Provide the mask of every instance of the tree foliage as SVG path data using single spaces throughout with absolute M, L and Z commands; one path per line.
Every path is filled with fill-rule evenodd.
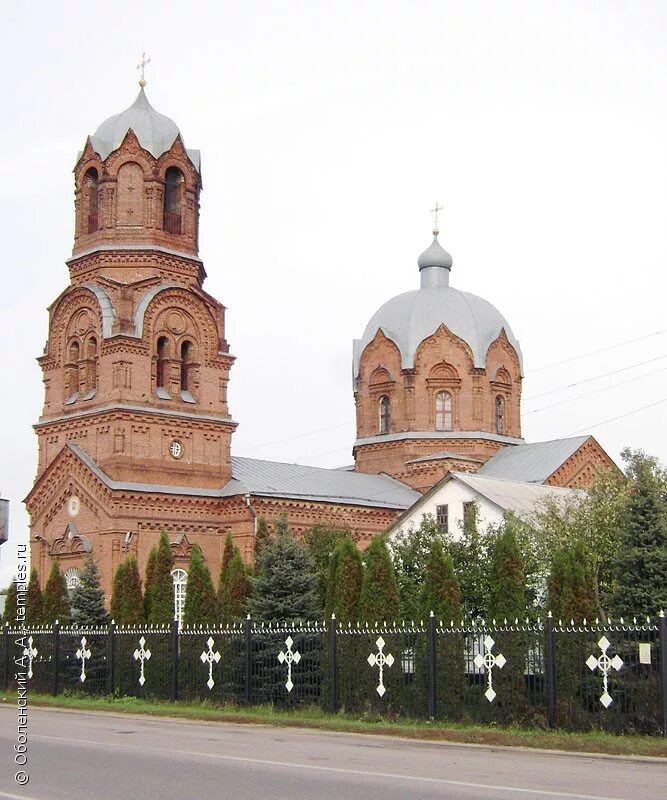
M 318 523 L 310 528 L 304 536 L 304 540 L 317 574 L 317 585 L 318 601 L 321 607 L 325 608 L 329 576 L 330 561 L 337 546 L 343 538 L 351 535 L 348 530 L 322 523 Z
M 280 528 L 282 532 L 270 539 L 263 548 L 256 565 L 256 576 L 251 578 L 252 592 L 249 602 L 249 610 L 252 616 L 261 621 L 283 621 L 320 619 L 322 611 L 317 596 L 317 575 L 307 549 L 289 534 L 286 524 L 281 523 Z
M 233 553 L 223 577 L 219 590 L 219 609 L 220 621 L 224 624 L 228 624 L 246 617 L 248 601 L 251 589 L 248 573 L 240 552 L 238 548 L 234 547 Z
M 394 569 L 390 553 L 383 535 L 377 535 L 372 538 L 365 555 L 365 568 L 359 604 L 360 620 L 371 623 L 396 620 L 399 615 L 400 604 Z
M 35 626 L 41 624 L 43 617 L 43 597 L 38 574 L 36 568 L 32 567 L 27 590 L 26 613 L 26 624 L 30 626 Z
M 3 616 L 3 620 L 11 627 L 15 627 L 17 624 L 17 588 L 15 580 L 12 580 L 5 592 L 6 596 Z
M 217 616 L 218 604 L 209 569 L 204 562 L 202 554 L 198 547 L 193 546 L 191 550 L 188 568 L 185 602 L 183 612 L 183 623 L 189 625 L 203 624 L 212 625 L 217 622 Z
M 265 517 L 261 516 L 257 520 L 257 524 L 255 534 L 254 553 L 255 561 L 257 560 L 264 546 L 270 539 L 270 535 L 267 521 Z
M 461 594 L 459 584 L 454 571 L 453 561 L 450 555 L 446 553 L 440 540 L 436 537 L 432 543 L 426 559 L 423 583 L 420 598 L 420 618 L 425 619 L 433 612 L 437 620 L 442 621 L 447 626 L 453 621 L 455 625 L 460 622 L 462 613 L 461 606 Z
M 363 579 L 363 568 L 361 554 L 350 536 L 345 536 L 338 543 L 330 560 L 325 609 L 326 617 L 330 618 L 332 613 L 336 615 L 336 619 L 343 624 L 355 622 L 359 619 L 359 604 Z
M 173 579 L 171 574 L 173 569 L 173 556 L 167 533 L 162 531 L 158 545 L 150 553 L 146 571 L 145 594 L 146 617 L 148 624 L 169 624 L 174 618 L 174 608 Z
M 568 621 L 573 619 L 577 621 L 594 618 L 597 614 L 595 583 L 595 576 L 587 561 L 587 554 L 582 541 L 575 541 L 571 544 L 560 547 L 554 553 L 548 581 L 548 601 L 547 606 L 556 620 Z
M 70 604 L 72 622 L 79 626 L 100 626 L 107 625 L 110 619 L 104 604 L 104 593 L 101 587 L 97 565 L 91 553 L 86 556 L 84 568 L 81 573 L 78 585 L 73 590 Z
M 512 520 L 508 520 L 501 527 L 491 542 L 489 569 L 489 616 L 499 621 L 506 619 L 513 621 L 517 618 L 524 618 L 526 611 L 526 589 L 523 557 L 517 539 L 516 528 Z
M 136 558 L 130 557 L 120 564 L 117 569 L 114 578 L 110 610 L 112 619 L 118 624 L 126 625 L 139 624 L 144 621 L 144 608 L 143 603 L 141 581 Z
M 46 624 L 53 624 L 56 620 L 63 624 L 68 624 L 70 620 L 70 604 L 65 579 L 60 570 L 58 563 L 54 561 L 45 588 L 43 596 L 43 619 Z
M 472 618 L 480 617 L 484 618 L 489 615 L 489 598 L 490 594 L 489 579 L 489 547 L 494 535 L 483 534 L 479 531 L 475 514 L 464 526 L 459 538 L 450 540 L 447 545 L 453 561 L 455 572 L 458 578 L 461 594 L 462 610 L 465 615 Z
M 444 534 L 432 514 L 423 514 L 419 527 L 399 531 L 390 543 L 400 603 L 400 614 L 404 619 L 415 620 L 421 615 L 421 594 L 425 578 L 425 564 L 434 541 L 445 542 Z
M 628 500 L 620 528 L 620 544 L 614 564 L 616 581 L 612 602 L 614 615 L 639 616 L 650 616 L 667 607 L 667 474 L 655 459 L 642 452 L 625 449 L 623 455 L 630 484 Z

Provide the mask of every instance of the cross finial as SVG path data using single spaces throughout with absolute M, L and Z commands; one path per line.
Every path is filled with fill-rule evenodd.
M 151 59 L 146 57 L 146 53 L 143 52 L 139 63 L 136 69 L 140 71 L 140 75 L 139 84 L 141 88 L 144 88 L 146 84 L 145 75 L 145 67 L 150 63 Z
M 439 211 L 443 210 L 443 206 L 439 205 L 437 200 L 435 206 L 431 211 L 434 216 L 434 220 L 433 235 L 436 236 L 439 234 L 438 221 L 438 215 Z

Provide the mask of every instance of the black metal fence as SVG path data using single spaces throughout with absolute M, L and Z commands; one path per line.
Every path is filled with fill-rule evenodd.
M 477 621 L 446 626 L 431 617 L 426 623 L 339 625 L 334 618 L 327 623 L 264 624 L 249 620 L 226 627 L 185 626 L 74 628 L 57 625 L 26 629 L 4 629 L 0 642 L 0 685 L 6 690 L 26 682 L 31 691 L 56 694 L 66 692 L 238 704 L 268 704 L 279 707 L 317 706 L 331 712 L 344 711 L 362 715 L 497 722 L 577 730 L 594 729 L 667 735 L 667 617 L 654 620 L 562 624 L 553 620 L 504 623 Z

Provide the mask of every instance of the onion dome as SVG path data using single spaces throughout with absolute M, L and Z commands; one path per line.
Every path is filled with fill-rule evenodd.
M 121 145 L 129 129 L 133 131 L 142 147 L 153 155 L 156 159 L 171 148 L 180 133 L 178 126 L 172 119 L 157 112 L 150 104 L 142 87 L 134 103 L 126 110 L 107 119 L 99 126 L 91 138 L 91 144 L 96 153 L 104 160 Z M 199 151 L 187 151 L 197 170 L 199 168 Z
M 474 368 L 485 368 L 487 350 L 503 330 L 522 363 L 521 349 L 506 319 L 491 303 L 475 295 L 455 289 L 449 285 L 449 276 L 453 261 L 451 256 L 439 245 L 435 229 L 433 243 L 418 258 L 421 282 L 419 289 L 401 294 L 384 303 L 371 318 L 361 339 L 354 342 L 354 379 L 358 376 L 361 355 L 366 347 L 375 337 L 379 329 L 399 348 L 403 370 L 413 368 L 416 353 L 421 343 L 443 325 L 453 334 L 467 343 L 473 354 Z

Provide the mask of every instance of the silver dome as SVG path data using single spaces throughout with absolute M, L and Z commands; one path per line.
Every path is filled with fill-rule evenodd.
M 98 128 L 91 138 L 93 148 L 103 160 L 121 145 L 129 129 L 133 130 L 141 146 L 157 158 L 170 149 L 179 134 L 179 129 L 173 120 L 157 112 L 150 104 L 142 88 L 133 104 L 126 110 L 107 119 Z M 198 151 L 188 151 L 193 162 L 198 169 Z
M 517 353 L 522 371 L 522 356 L 519 344 L 506 320 L 495 307 L 485 300 L 472 294 L 460 291 L 449 286 L 449 272 L 452 262 L 451 257 L 434 238 L 432 245 L 420 256 L 421 288 L 398 295 L 387 302 L 374 314 L 366 327 L 362 339 L 354 341 L 353 376 L 358 377 L 361 354 L 380 329 L 398 348 L 401 354 L 401 365 L 404 370 L 414 368 L 414 358 L 419 345 L 442 325 L 470 346 L 476 368 L 485 368 L 487 350 L 503 330 Z

